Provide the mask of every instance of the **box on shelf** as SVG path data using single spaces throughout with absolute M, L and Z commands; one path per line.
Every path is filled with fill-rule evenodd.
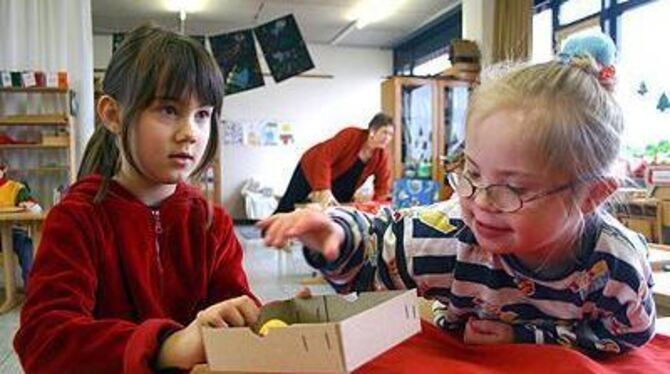
M 42 139 L 41 143 L 42 145 L 57 146 L 65 146 L 69 145 L 69 136 L 65 135 L 42 135 Z
M 0 71 L 0 86 L 3 87 L 12 87 L 12 83 L 11 72 L 7 71 Z
M 268 335 L 261 337 L 249 328 L 203 328 L 203 338 L 210 371 L 277 372 L 350 372 L 421 330 L 416 290 L 401 291 L 387 291 L 360 293 L 355 301 L 348 301 L 345 297 L 337 295 L 318 296 L 307 299 L 295 299 L 267 304 L 262 309 L 258 326 L 271 319 L 280 319 L 288 323 L 288 327 L 271 329 Z

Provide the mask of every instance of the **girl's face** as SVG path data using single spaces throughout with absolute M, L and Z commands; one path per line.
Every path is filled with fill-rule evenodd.
M 137 122 L 132 126 L 131 140 L 133 157 L 141 173 L 137 178 L 143 178 L 144 184 L 155 185 L 173 184 L 187 179 L 199 164 L 202 158 L 210 137 L 213 106 L 203 105 L 192 97 L 187 101 L 180 101 L 169 99 L 156 98 L 138 117 Z
M 391 141 L 393 137 L 394 131 L 393 126 L 383 126 L 374 130 L 370 130 L 370 145 L 374 148 L 385 148 Z
M 479 244 L 484 248 L 495 253 L 513 253 L 521 258 L 526 257 L 542 256 L 572 244 L 580 224 L 581 213 L 571 195 L 572 189 L 567 187 L 559 191 L 529 202 L 524 202 L 520 210 L 510 213 L 503 212 L 494 205 L 493 196 L 486 191 L 480 188 L 469 198 L 459 197 L 465 222 L 472 229 Z M 558 174 L 545 167 L 535 148 L 524 139 L 524 130 L 523 111 L 501 110 L 481 120 L 469 124 L 465 149 L 466 161 L 464 173 L 477 187 L 484 187 L 492 184 L 509 186 L 519 193 L 521 200 L 568 185 L 572 182 L 570 177 Z

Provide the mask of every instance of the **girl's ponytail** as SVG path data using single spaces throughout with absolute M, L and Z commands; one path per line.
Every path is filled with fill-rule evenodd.
M 88 175 L 93 174 L 100 174 L 103 178 L 102 184 L 94 200 L 96 203 L 102 200 L 108 188 L 110 179 L 115 175 L 119 167 L 119 156 L 120 152 L 116 143 L 116 135 L 112 133 L 102 124 L 97 124 L 94 133 L 89 140 L 83 155 L 77 178 L 79 180 Z

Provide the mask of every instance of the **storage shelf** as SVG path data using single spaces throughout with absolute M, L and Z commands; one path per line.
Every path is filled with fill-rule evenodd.
M 60 166 L 56 167 L 41 167 L 22 169 L 19 171 L 14 171 L 15 174 L 24 173 L 50 173 L 65 172 L 69 170 L 69 168 L 65 166 Z M 10 170 L 10 174 L 12 173 Z
M 23 93 L 66 93 L 70 90 L 68 88 L 48 87 L 0 87 L 0 92 Z
M 61 144 L 50 145 L 40 144 L 3 144 L 1 145 L 0 146 L 0 150 L 5 149 L 26 149 L 55 148 L 69 148 L 69 145 Z
M 0 126 L 67 126 L 68 124 L 67 114 L 52 114 L 30 115 L 16 115 L 0 117 Z

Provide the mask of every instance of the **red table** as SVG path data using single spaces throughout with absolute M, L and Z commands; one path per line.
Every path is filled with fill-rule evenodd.
M 463 345 L 459 337 L 444 332 L 432 325 L 424 322 L 422 332 L 360 368 L 356 372 L 357 374 L 370 373 L 436 373 L 443 372 L 451 374 L 462 373 L 488 374 L 509 373 L 521 374 L 526 373 L 541 374 L 562 373 L 570 374 L 577 373 L 620 374 L 639 373 L 670 373 L 670 337 L 658 335 L 644 347 L 623 355 L 601 359 L 593 359 L 574 350 L 558 346 L 548 345 L 513 344 L 490 346 Z

